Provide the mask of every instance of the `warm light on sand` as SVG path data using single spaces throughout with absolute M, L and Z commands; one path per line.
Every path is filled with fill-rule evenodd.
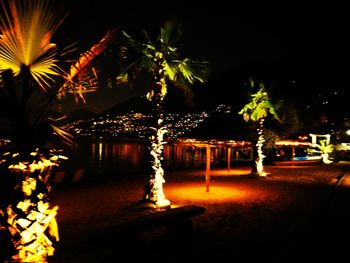
M 213 202 L 217 203 L 236 202 L 243 202 L 255 200 L 263 197 L 267 193 L 260 192 L 253 188 L 241 185 L 238 182 L 236 186 L 231 183 L 218 183 L 214 182 L 211 187 L 209 192 L 205 192 L 205 185 L 201 183 L 197 182 L 189 182 L 185 184 L 173 184 L 167 187 L 167 192 L 171 199 L 177 201 L 177 203 L 200 202 Z
M 228 173 L 227 169 L 211 169 L 210 172 L 210 176 L 214 176 L 212 177 L 219 176 L 242 176 L 250 174 L 252 168 L 248 166 L 244 167 L 232 167 Z M 203 170 L 199 170 L 201 171 L 192 171 L 188 172 L 191 173 L 192 176 L 205 176 L 205 171 Z
M 342 182 L 341 187 L 344 187 L 342 188 L 346 187 L 350 187 L 350 179 L 346 177 L 344 178 L 343 178 L 341 182 Z

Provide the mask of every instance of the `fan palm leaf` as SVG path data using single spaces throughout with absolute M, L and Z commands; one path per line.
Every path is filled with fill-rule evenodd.
M 60 99 L 67 93 L 72 93 L 77 103 L 81 101 L 85 103 L 85 93 L 96 91 L 98 82 L 96 71 L 92 66 L 93 60 L 114 41 L 116 34 L 115 30 L 108 31 L 99 42 L 80 55 L 77 60 L 72 62 L 70 69 L 66 71 L 61 67 L 62 57 L 67 54 L 67 49 L 63 49 L 64 55 L 55 44 L 51 42 L 51 38 L 65 18 L 59 19 L 57 15 L 57 10 L 52 6 L 50 1 L 40 0 L 10 0 L 7 5 L 4 1 L 0 1 L 4 16 L 0 16 L 0 98 L 1 102 L 0 133 L 9 135 L 14 141 L 26 141 L 34 144 L 38 141 L 30 136 L 41 136 L 41 133 L 35 134 L 36 126 L 48 121 L 46 115 L 49 108 L 56 99 Z M 58 134 L 64 134 L 57 129 L 53 126 L 51 130 Z M 35 86 L 41 87 L 42 92 L 36 91 Z
M 10 68 L 16 76 L 19 74 L 22 65 L 29 67 L 30 72 L 42 89 L 46 90 L 52 78 L 51 75 L 60 75 L 60 68 L 57 63 L 57 48 L 55 44 L 51 42 L 51 38 L 63 20 L 58 20 L 53 8 L 48 1 L 10 1 L 8 7 L 2 1 L 2 5 L 5 15 L 0 20 L 0 72 Z

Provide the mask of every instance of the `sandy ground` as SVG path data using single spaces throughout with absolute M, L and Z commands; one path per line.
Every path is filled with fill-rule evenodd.
M 205 213 L 192 218 L 193 228 L 191 232 L 170 232 L 165 228 L 159 228 L 123 239 L 117 236 L 110 236 L 104 240 L 96 239 L 96 234 L 100 237 L 109 232 L 108 228 L 150 211 L 143 206 L 136 205 L 142 196 L 146 176 L 131 175 L 129 179 L 117 180 L 108 179 L 92 182 L 82 180 L 75 184 L 55 186 L 52 193 L 52 205 L 59 205 L 59 211 L 57 218 L 61 240 L 56 245 L 55 255 L 49 258 L 48 262 L 135 262 L 139 260 L 150 262 L 253 262 L 258 260 L 266 262 L 297 262 L 307 250 L 311 259 L 315 258 L 323 248 L 321 244 L 330 242 L 331 234 L 323 235 L 320 229 L 330 211 L 325 209 L 327 203 L 334 194 L 335 185 L 350 165 L 342 163 L 338 164 L 288 167 L 284 166 L 265 166 L 265 170 L 271 174 L 265 178 L 252 178 L 248 176 L 250 168 L 233 166 L 229 172 L 226 168 L 212 170 L 208 192 L 205 183 L 205 172 L 201 170 L 178 170 L 166 171 L 165 194 L 172 203 L 172 207 L 193 204 L 202 206 L 206 209 Z M 336 217 L 331 223 L 338 222 Z

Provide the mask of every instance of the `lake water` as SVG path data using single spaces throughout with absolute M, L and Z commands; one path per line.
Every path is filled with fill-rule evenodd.
M 149 150 L 144 142 L 138 140 L 120 139 L 115 140 L 82 140 L 75 143 L 73 149 L 69 150 L 66 155 L 69 159 L 61 165 L 61 169 L 63 169 L 68 173 L 73 173 L 78 170 L 83 170 L 85 175 L 90 177 L 119 176 L 134 174 L 146 173 L 151 171 L 151 165 L 149 157 Z M 206 155 L 206 148 L 183 144 L 164 144 L 164 153 L 163 168 L 169 170 L 178 169 L 201 168 L 205 169 Z M 226 161 L 228 148 L 223 147 L 211 148 L 211 167 L 222 164 L 224 166 Z

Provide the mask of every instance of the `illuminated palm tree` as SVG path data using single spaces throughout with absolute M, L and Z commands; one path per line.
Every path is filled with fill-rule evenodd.
M 258 131 L 258 137 L 256 145 L 256 151 L 257 151 L 254 169 L 253 168 L 253 173 L 257 172 L 258 176 L 266 176 L 267 174 L 263 168 L 263 160 L 265 156 L 262 148 L 264 144 L 265 140 L 264 135 L 264 122 L 266 118 L 270 115 L 276 120 L 280 121 L 279 117 L 276 111 L 276 106 L 272 102 L 265 87 L 265 84 L 261 81 L 257 83 L 253 78 L 250 78 L 248 84 L 249 87 L 258 91 L 250 95 L 250 100 L 239 112 L 243 117 L 245 121 L 251 121 L 258 124 L 257 133 Z
M 332 162 L 329 158 L 329 154 L 331 154 L 333 153 L 335 148 L 333 144 L 327 143 L 327 140 L 320 140 L 318 145 L 317 143 L 316 146 L 318 148 L 321 153 L 323 163 L 328 164 L 332 163 Z
M 124 31 L 122 32 L 123 40 L 121 47 L 121 72 L 117 78 L 120 83 L 132 83 L 136 78 L 138 73 L 145 72 L 151 75 L 151 83 L 147 95 L 147 99 L 152 103 L 154 121 L 150 138 L 150 152 L 152 160 L 152 167 L 153 171 L 145 188 L 144 200 L 149 201 L 159 206 L 165 206 L 170 204 L 163 193 L 164 171 L 162 167 L 163 142 L 163 137 L 167 131 L 163 121 L 163 101 L 167 93 L 168 83 L 174 84 L 176 86 L 188 90 L 190 84 L 193 84 L 198 81 L 202 83 L 206 81 L 208 74 L 208 62 L 201 60 L 195 60 L 187 58 L 182 58 L 177 47 L 182 31 L 180 24 L 175 21 L 167 21 L 161 29 L 158 37 L 153 41 L 145 31 L 140 42 Z
M 50 208 L 48 194 L 50 190 L 50 176 L 53 169 L 60 164 L 60 159 L 64 159 L 50 142 L 51 135 L 59 134 L 63 138 L 69 139 L 68 134 L 59 128 L 49 124 L 49 116 L 45 114 L 52 104 L 66 93 L 73 92 L 77 99 L 84 98 L 85 93 L 96 89 L 97 80 L 90 62 L 103 50 L 112 38 L 112 33 L 108 32 L 101 41 L 79 57 L 77 61 L 66 71 L 59 64 L 62 54 L 57 46 L 50 41 L 54 33 L 63 20 L 57 17 L 54 7 L 47 1 L 22 0 L 18 1 L 1 2 L 3 14 L 0 18 L 0 138 L 9 140 L 8 144 L 0 150 L 0 262 L 46 262 L 46 257 L 54 253 L 53 242 L 59 239 L 57 224 L 55 218 L 58 207 Z

